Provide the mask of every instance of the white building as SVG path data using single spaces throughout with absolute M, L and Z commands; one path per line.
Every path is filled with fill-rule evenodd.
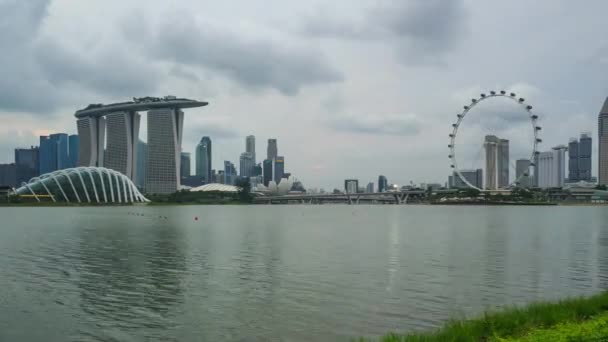
M 146 193 L 173 193 L 180 187 L 180 166 L 182 137 L 184 113 L 178 109 L 163 108 L 148 111 L 148 119 L 147 123 L 148 131 L 148 138 L 147 169 L 145 184 Z
M 541 152 L 538 156 L 538 187 L 541 188 L 563 187 L 565 178 L 565 153 L 567 149 L 564 145 L 555 146 L 551 151 Z
M 107 145 L 105 151 L 103 162 L 104 167 L 117 171 L 125 175 L 132 180 L 136 180 L 136 174 L 137 162 L 136 162 L 140 121 L 140 115 L 135 112 L 117 112 L 106 115 L 106 123 Z

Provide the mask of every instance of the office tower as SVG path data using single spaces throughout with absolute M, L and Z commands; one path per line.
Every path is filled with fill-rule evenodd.
M 366 192 L 369 193 L 373 193 L 374 191 L 374 184 L 373 182 L 369 182 L 367 186 L 366 187 Z
M 106 119 L 103 117 L 86 117 L 77 120 L 77 125 L 79 140 L 79 149 L 78 166 L 91 166 L 104 167 L 104 162 L 105 132 L 106 126 Z
M 483 184 L 483 169 L 473 169 L 471 170 L 461 170 L 462 176 L 470 183 L 474 186 L 478 188 L 482 188 Z M 470 188 L 460 177 L 455 171 L 451 178 L 450 187 L 455 188 Z
M 237 174 L 236 173 L 236 169 L 233 163 L 229 161 L 224 161 L 224 173 L 223 171 L 224 179 L 224 184 L 229 185 L 235 185 L 236 181 Z
M 345 193 L 357 193 L 358 191 L 358 180 L 356 179 L 346 179 L 344 182 L 344 187 Z
M 32 147 L 28 149 L 15 149 L 15 164 L 17 172 L 16 179 L 17 186 L 24 182 L 28 182 L 32 178 L 38 176 L 39 154 L 39 147 Z
M 73 168 L 78 166 L 79 151 L 79 136 L 77 135 L 71 135 L 68 137 L 69 151 L 69 160 L 70 168 Z
M 181 152 L 180 163 L 180 168 L 181 176 L 182 178 L 189 177 L 190 177 L 191 173 L 191 154 L 187 152 Z
M 273 171 L 274 173 L 274 161 L 271 159 L 267 159 L 263 161 L 263 182 L 265 186 L 268 186 L 269 182 L 273 180 L 274 178 Z
M 498 155 L 497 153 L 498 188 L 506 188 L 510 185 L 509 178 L 509 166 L 510 161 L 509 156 L 509 140 L 504 139 L 500 139 L 497 148 Z
M 13 163 L 9 164 L 0 164 L 0 186 L 16 187 L 20 184 L 17 183 L 17 166 Z
M 277 140 L 275 139 L 268 139 L 267 155 L 267 159 L 272 160 L 276 158 L 278 154 Z
M 104 167 L 117 171 L 125 175 L 131 180 L 135 179 L 137 163 L 136 162 L 140 120 L 140 115 L 135 112 L 117 112 L 106 115 L 106 129 L 107 139 L 106 148 L 104 156 Z M 161 142 L 164 138 L 159 138 Z M 156 134 L 162 134 L 157 131 Z M 166 109 L 167 112 L 171 110 Z
M 568 168 L 568 182 L 575 182 L 579 181 L 579 164 L 578 166 L 579 158 L 579 142 L 577 138 L 573 138 L 569 140 L 568 149 L 568 155 L 569 159 Z
M 246 177 L 248 178 L 254 176 L 255 161 L 253 152 L 245 152 L 240 155 L 239 165 L 240 167 L 240 176 L 242 177 Z
M 136 160 L 137 164 L 136 173 L 136 178 L 135 182 L 136 186 L 145 191 L 144 185 L 145 185 L 146 164 L 147 156 L 147 144 L 142 141 L 143 140 L 138 140 L 137 155 Z
M 277 185 L 278 184 L 279 184 L 282 178 L 284 178 L 285 163 L 285 160 L 283 156 L 276 156 L 274 163 L 274 179 Z
M 520 159 L 516 161 L 516 180 L 520 187 L 531 187 L 530 166 L 531 163 L 529 159 Z
M 263 169 L 261 163 L 258 163 L 254 168 L 253 175 L 256 176 L 262 176 L 263 174 Z
M 147 165 L 145 187 L 147 193 L 151 193 L 166 194 L 176 192 L 180 186 L 180 160 L 183 126 L 183 111 L 176 109 L 163 108 L 148 111 L 148 119 L 147 123 L 148 131 L 148 138 Z
M 592 138 L 590 133 L 583 133 L 580 137 L 579 149 L 578 156 L 579 156 L 578 165 L 579 171 L 578 169 L 579 180 L 590 182 L 592 178 Z
M 564 185 L 565 171 L 565 156 L 566 146 L 562 145 L 553 148 L 551 151 L 541 152 L 538 157 L 538 187 L 543 188 L 550 188 L 561 187 Z
M 497 167 L 498 149 L 499 140 L 496 136 L 490 135 L 486 135 L 484 141 L 484 146 L 486 154 L 485 157 L 485 189 L 493 190 L 497 189 L 497 175 L 498 171 Z
M 388 188 L 388 183 L 387 179 L 384 175 L 380 175 L 378 179 L 378 192 L 383 193 L 381 192 L 386 192 Z
M 196 148 L 196 175 L 202 177 L 204 183 L 212 183 L 215 181 L 211 176 L 212 172 L 212 143 L 210 137 L 204 136 L 199 143 Z
M 256 162 L 255 141 L 255 137 L 254 135 L 250 135 L 246 137 L 246 152 L 250 153 L 253 155 L 253 159 L 254 165 Z
M 57 153 L 56 170 L 66 169 L 70 167 L 69 150 L 69 139 L 67 134 L 63 133 L 53 134 L 49 135 L 50 140 L 54 141 L 57 145 Z
M 69 167 L 68 148 L 68 135 L 64 133 L 57 134 L 52 134 L 49 136 L 40 136 L 39 160 L 39 172 L 41 175 L 47 173 L 58 170 L 67 168 Z
M 608 97 L 607 97 L 598 116 L 598 183 L 601 185 L 608 185 Z

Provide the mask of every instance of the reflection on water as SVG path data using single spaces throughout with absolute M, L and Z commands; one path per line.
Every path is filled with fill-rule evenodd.
M 488 309 L 538 300 L 596 293 L 608 287 L 608 212 L 601 207 L 563 207 L 539 208 L 396 206 L 319 206 L 181 207 L 55 208 L 1 208 L 0 255 L 0 340 L 89 341 L 189 341 L 214 340 L 263 341 L 347 340 L 357 336 L 376 336 L 391 331 L 408 331 L 436 327 L 449 318 L 474 315 Z

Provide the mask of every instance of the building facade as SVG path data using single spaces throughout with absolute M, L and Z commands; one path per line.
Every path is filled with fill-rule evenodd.
M 255 143 L 255 137 L 254 135 L 250 135 L 246 137 L 246 152 L 252 154 L 253 158 L 254 165 L 256 164 L 256 160 Z
M 77 120 L 77 127 L 79 139 L 79 149 L 78 166 L 91 166 L 102 167 L 104 164 L 104 157 L 105 137 L 106 121 L 104 117 L 86 117 Z
M 529 159 L 520 159 L 516 161 L 516 182 L 518 186 L 523 187 L 531 187 L 532 185 L 530 174 L 530 167 L 531 163 Z
M 344 189 L 345 193 L 357 193 L 359 188 L 357 179 L 346 179 L 344 182 Z
M 386 192 L 388 189 L 388 182 L 387 177 L 383 176 L 385 175 L 380 175 L 378 178 L 378 191 L 379 193 Z
M 254 157 L 255 159 L 254 153 L 252 152 L 245 152 L 240 155 L 239 164 L 239 173 L 241 177 L 246 177 L 248 178 L 254 176 L 255 162 Z
M 552 188 L 563 187 L 565 178 L 565 151 L 568 149 L 563 145 L 554 147 L 551 151 L 541 152 L 538 156 L 538 188 Z
M 196 148 L 196 168 L 195 172 L 197 176 L 201 176 L 204 183 L 213 183 L 214 181 L 211 176 L 212 174 L 212 142 L 209 136 L 203 136 Z
M 237 176 L 235 165 L 232 162 L 228 161 L 224 161 L 224 173 L 223 171 L 224 179 L 224 183 L 222 184 L 231 185 L 235 185 Z
M 373 182 L 369 182 L 366 187 L 366 190 L 364 190 L 368 193 L 373 193 L 374 191 L 374 184 Z
M 28 149 L 20 149 L 22 148 L 15 149 L 15 164 L 17 171 L 16 180 L 16 184 L 21 184 L 22 182 L 26 182 L 30 179 L 39 175 L 38 171 L 39 167 L 38 168 L 39 162 L 38 163 L 39 155 L 39 148 L 33 146 Z
M 267 155 L 267 159 L 274 160 L 278 155 L 277 139 L 268 139 Z
M 489 190 L 493 190 L 497 189 L 498 185 L 497 173 L 498 173 L 497 165 L 498 155 L 498 148 L 499 139 L 495 136 L 491 135 L 487 135 L 484 140 L 485 158 L 485 179 L 484 188 Z
M 143 189 L 145 192 L 145 177 L 147 168 L 146 164 L 147 156 L 147 144 L 141 140 L 138 140 L 137 155 L 136 161 L 137 165 L 136 172 L 136 178 L 134 182 L 139 189 Z
M 509 153 L 509 140 L 505 139 L 500 139 L 497 148 L 497 172 L 498 170 L 497 180 L 498 188 L 506 188 L 510 185 L 509 178 L 510 162 Z
M 181 176 L 182 178 L 186 178 L 191 176 L 191 154 L 187 152 L 181 152 L 180 163 L 180 170 Z
M 106 129 L 107 141 L 104 156 L 104 167 L 117 171 L 127 176 L 132 180 L 136 178 L 138 137 L 139 137 L 140 116 L 137 112 L 117 112 L 106 115 Z
M 264 186 L 268 186 L 268 185 L 274 178 L 274 161 L 271 159 L 267 159 L 263 161 L 263 182 Z
M 71 135 L 68 137 L 69 147 L 69 166 L 70 168 L 74 168 L 78 166 L 79 152 L 79 136 L 77 135 Z
M 284 178 L 285 170 L 285 158 L 282 156 L 278 156 L 275 158 L 274 165 L 274 179 L 277 184 L 279 184 L 282 178 L 283 179 Z
M 607 97 L 598 116 L 598 183 L 601 185 L 608 185 L 608 97 Z
M 475 169 L 473 170 L 461 170 L 462 177 L 474 186 L 481 189 L 483 186 L 483 169 Z M 455 171 L 451 178 L 450 176 L 451 181 L 449 185 L 450 188 L 464 189 L 469 187 Z
M 178 109 L 162 108 L 148 111 L 148 118 L 147 122 L 148 134 L 147 168 L 145 184 L 146 193 L 166 194 L 175 192 L 179 189 L 181 176 L 180 165 L 184 112 Z

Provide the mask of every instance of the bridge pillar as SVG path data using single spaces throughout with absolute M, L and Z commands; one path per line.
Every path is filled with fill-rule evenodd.
M 361 196 L 357 196 L 356 199 L 356 204 L 359 204 L 360 202 L 360 200 Z

